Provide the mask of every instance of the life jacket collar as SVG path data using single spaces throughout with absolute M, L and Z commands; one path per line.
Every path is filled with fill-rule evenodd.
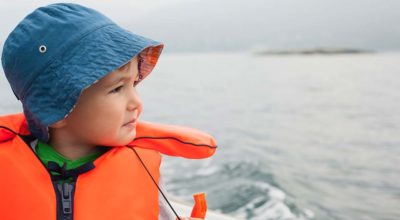
M 20 135 L 28 136 L 31 134 L 30 133 L 27 122 L 23 114 L 24 113 L 18 113 L 16 114 L 9 115 L 6 117 L 0 117 L 0 143 L 3 142 L 13 139 L 15 136 Z

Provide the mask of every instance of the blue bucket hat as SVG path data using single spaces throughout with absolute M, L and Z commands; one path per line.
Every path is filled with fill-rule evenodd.
M 44 142 L 49 140 L 48 126 L 68 116 L 74 107 L 82 91 L 96 82 L 106 75 L 127 63 L 137 55 L 139 59 L 139 76 L 140 80 L 144 79 L 152 70 L 156 64 L 163 48 L 163 44 L 135 34 L 122 28 L 105 16 L 97 11 L 77 4 L 65 3 L 58 3 L 38 8 L 23 19 L 9 35 L 4 44 L 1 60 L 4 71 L 14 93 L 22 103 L 24 112 L 32 135 Z

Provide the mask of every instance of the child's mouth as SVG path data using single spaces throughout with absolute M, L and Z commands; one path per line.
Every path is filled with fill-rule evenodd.
M 135 126 L 136 124 L 136 119 L 132 119 L 132 120 L 124 124 L 123 126 Z

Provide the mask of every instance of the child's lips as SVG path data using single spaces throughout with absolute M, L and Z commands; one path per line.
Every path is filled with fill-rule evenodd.
M 124 126 L 131 126 L 136 125 L 136 119 L 137 118 L 133 119 L 123 125 Z

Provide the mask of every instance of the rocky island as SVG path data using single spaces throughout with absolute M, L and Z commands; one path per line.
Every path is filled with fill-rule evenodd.
M 372 53 L 375 51 L 367 50 L 356 49 L 342 48 L 310 48 L 308 49 L 294 49 L 274 50 L 263 50 L 254 52 L 255 55 L 317 55 L 344 54 L 357 54 L 368 53 Z

